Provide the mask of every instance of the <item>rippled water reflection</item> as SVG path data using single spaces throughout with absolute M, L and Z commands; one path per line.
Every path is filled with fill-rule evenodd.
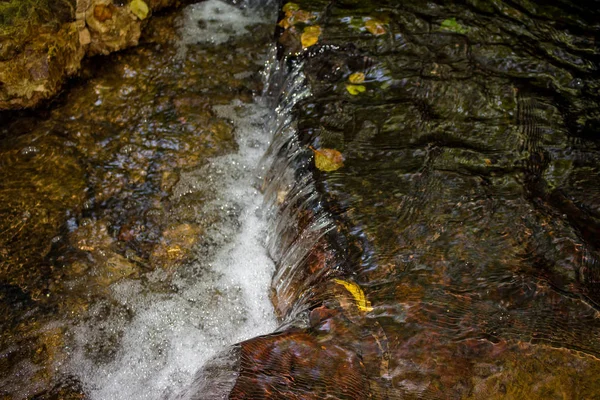
M 598 9 L 563 1 L 497 1 L 431 2 L 418 1 L 302 0 L 293 7 L 306 12 L 297 26 L 280 25 L 278 32 L 280 64 L 272 64 L 270 91 L 277 115 L 272 121 L 273 141 L 264 161 L 262 188 L 268 203 L 278 209 L 270 218 L 269 251 L 276 264 L 272 285 L 272 300 L 282 324 L 276 333 L 243 342 L 212 360 L 183 393 L 184 398 L 282 399 L 405 399 L 598 398 L 600 365 L 600 198 Z M 239 49 L 254 48 L 255 38 L 247 37 L 225 54 L 189 47 L 185 58 L 173 63 L 176 48 L 166 50 L 160 20 L 144 47 L 121 55 L 89 77 L 91 85 L 76 86 L 48 116 L 26 116 L 4 126 L 1 163 L 7 177 L 3 182 L 2 259 L 3 355 L 0 370 L 13 372 L 15 364 L 33 381 L 28 393 L 42 392 L 56 383 L 51 367 L 64 362 L 65 327 L 52 321 L 56 312 L 84 318 L 90 301 L 122 286 L 117 282 L 125 277 L 137 279 L 141 287 L 165 294 L 167 304 L 178 282 L 195 279 L 194 267 L 186 277 L 176 273 L 213 224 L 236 225 L 239 208 L 224 203 L 220 213 L 198 214 L 199 204 L 211 203 L 213 191 L 193 184 L 175 187 L 175 197 L 168 197 L 179 177 L 170 172 L 205 164 L 206 158 L 234 150 L 232 125 L 214 113 L 213 104 L 227 104 L 234 98 L 249 99 L 259 88 L 251 77 L 258 69 L 254 55 Z M 89 357 L 106 366 L 117 353 L 124 332 L 109 333 L 87 350 Z M 115 298 L 92 309 L 97 321 L 133 321 L 130 309 Z M 312 148 L 334 148 L 344 155 L 344 167 L 330 173 L 315 169 Z M 50 393 L 57 398 L 81 396 L 80 382 L 64 378 Z M 320 25 L 321 33 L 316 44 L 302 50 L 301 37 L 305 25 Z M 364 90 L 348 90 L 350 74 L 364 73 Z M 230 309 L 238 309 L 234 294 L 213 292 L 213 299 L 226 298 Z M 23 375 L 16 374 L 1 390 L 11 391 Z M 160 332 L 150 329 L 160 359 Z M 269 41 L 269 28 L 252 31 Z M 159 320 L 169 313 L 156 309 Z M 42 173 L 54 164 L 53 174 Z
M 295 172 L 295 181 L 272 188 L 274 202 L 282 192 L 281 228 L 279 263 L 273 284 L 276 310 L 292 327 L 279 334 L 242 343 L 240 373 L 231 398 L 442 398 L 597 398 L 600 349 L 600 273 L 598 239 L 599 148 L 598 8 L 584 8 L 569 2 L 467 2 L 303 1 L 296 7 L 313 19 L 280 29 L 281 54 L 300 61 L 311 96 L 296 104 L 293 119 L 278 128 L 283 142 L 275 150 Z M 314 169 L 310 147 L 338 149 L 344 155 L 344 167 L 329 173 Z M 297 56 L 305 24 L 322 28 L 318 43 Z M 313 240 L 313 228 L 326 215 L 336 226 Z M 364 91 L 347 90 L 352 73 L 365 73 Z M 374 309 L 368 312 L 360 292 L 339 287 L 336 278 L 359 286 Z M 276 162 L 271 176 L 276 177 L 280 167 Z

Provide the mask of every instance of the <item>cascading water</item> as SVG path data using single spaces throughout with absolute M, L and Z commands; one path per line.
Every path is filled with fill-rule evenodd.
M 597 23 L 577 5 L 565 6 L 566 2 L 469 2 L 305 1 L 285 4 L 277 29 L 278 50 L 271 48 L 265 68 L 264 98 L 251 105 L 231 98 L 232 94 L 248 101 L 249 89 L 237 83 L 253 75 L 242 68 L 213 85 L 212 77 L 199 75 L 195 81 L 212 102 L 188 96 L 185 80 L 170 99 L 162 86 L 151 102 L 160 113 L 166 110 L 165 122 L 143 116 L 136 120 L 151 144 L 173 149 L 186 146 L 168 135 L 175 128 L 196 118 L 203 123 L 226 120 L 235 128 L 236 152 L 209 157 L 201 166 L 185 164 L 169 194 L 167 216 L 174 221 L 159 239 L 143 231 L 159 221 L 155 198 L 144 211 L 144 223 L 109 219 L 119 210 L 130 210 L 133 204 L 99 187 L 83 218 L 69 218 L 70 241 L 91 261 L 107 260 L 107 271 L 94 267 L 89 274 L 95 283 L 107 282 L 74 323 L 55 321 L 44 326 L 40 341 L 55 350 L 52 332 L 66 330 L 67 357 L 51 364 L 69 379 L 73 378 L 90 399 L 361 399 L 448 398 L 456 399 L 551 398 L 596 398 L 599 351 L 597 225 L 597 123 Z M 190 59 L 221 65 L 252 62 L 239 56 L 238 41 L 255 29 L 253 13 L 212 0 L 191 7 L 182 22 L 187 28 L 166 69 Z M 344 166 L 336 171 L 320 170 L 312 155 L 328 147 L 344 154 Z M 134 235 L 153 241 L 149 268 L 135 275 L 125 258 L 139 261 L 132 249 L 147 244 Z M 108 163 L 108 178 L 120 183 L 125 178 L 111 167 L 126 164 L 139 140 L 136 136 Z M 122 247 L 115 254 L 106 233 L 110 221 Z M 102 215 L 103 196 L 125 206 Z M 155 167 L 144 165 L 130 180 L 143 182 Z M 210 125 L 214 137 L 227 137 L 227 123 Z M 97 107 L 105 104 L 106 85 L 97 84 Z M 169 172 L 161 169 L 160 187 L 169 187 Z M 193 241 L 193 256 L 185 259 L 185 243 Z M 97 233 L 103 240 L 91 241 L 81 233 Z M 27 146 L 20 154 L 31 158 L 35 149 Z M 188 261 L 176 267 L 164 261 L 171 259 Z M 20 372 L 35 373 L 24 360 Z M 213 135 L 199 142 L 211 149 Z M 79 259 L 73 274 L 87 266 Z M 193 49 L 198 41 L 209 50 Z M 124 76 L 136 76 L 126 65 Z M 76 279 L 64 285 L 78 288 Z M 36 214 L 22 214 L 24 221 Z
M 259 80 L 256 72 L 270 55 L 274 8 L 267 2 L 235 6 L 216 0 L 210 0 L 187 7 L 179 21 L 180 38 L 167 50 L 168 59 L 135 71 L 126 62 L 116 92 L 123 97 L 137 93 L 138 88 L 127 84 L 127 79 L 137 79 L 138 74 L 148 74 L 146 81 L 161 87 L 158 96 L 149 99 L 146 109 L 156 107 L 156 115 L 148 116 L 141 112 L 139 138 L 117 150 L 117 160 L 100 166 L 110 171 L 106 176 L 115 176 L 133 162 L 123 155 L 131 155 L 138 160 L 160 154 L 163 149 L 186 152 L 186 138 L 208 129 L 212 135 L 207 139 L 193 139 L 192 146 L 221 152 L 214 137 L 228 139 L 227 134 L 233 130 L 235 150 L 224 155 L 210 158 L 200 166 L 184 168 L 168 192 L 168 227 L 162 237 L 150 237 L 157 245 L 149 256 L 153 266 L 135 254 L 136 238 L 123 233 L 121 237 L 135 245 L 123 257 L 112 253 L 113 242 L 108 235 L 107 222 L 98 223 L 102 209 L 89 211 L 87 220 L 74 215 L 68 225 L 70 241 L 77 242 L 93 265 L 89 273 L 97 281 L 83 285 L 75 280 L 66 284 L 83 306 L 72 319 L 54 320 L 31 334 L 35 347 L 39 331 L 56 342 L 57 350 L 52 350 L 50 340 L 45 338 L 49 350 L 60 355 L 49 361 L 56 377 L 48 383 L 34 380 L 40 369 L 27 358 L 11 366 L 13 374 L 0 377 L 0 394 L 10 394 L 13 399 L 29 398 L 48 384 L 60 399 L 68 389 L 91 399 L 160 399 L 170 397 L 188 384 L 196 371 L 217 352 L 232 344 L 275 330 L 276 320 L 268 294 L 274 265 L 266 250 L 267 222 L 263 198 L 255 184 L 256 170 L 271 138 L 264 122 L 271 119 L 272 111 L 261 98 L 249 103 L 248 91 L 236 82 Z M 179 88 L 172 100 L 158 100 L 180 76 L 188 61 L 201 67 L 191 71 L 207 87 Z M 140 217 L 153 219 L 162 212 L 156 200 L 147 200 L 147 190 L 142 183 L 140 190 L 129 197 L 130 204 L 154 204 L 139 211 Z M 94 91 L 98 97 L 93 103 L 96 108 L 115 107 L 114 114 L 123 118 L 126 113 L 115 99 L 102 99 L 109 86 L 98 84 Z M 172 171 L 155 172 L 165 167 L 155 160 L 145 166 L 146 186 L 152 185 L 152 176 L 161 176 L 162 188 L 168 185 Z M 117 129 L 101 144 L 106 145 L 115 137 L 124 144 L 129 139 Z M 162 83 L 161 67 L 173 74 L 175 81 Z M 10 342 L 3 354 L 10 360 L 16 346 Z M 145 266 L 139 274 L 134 272 L 128 259 Z M 96 259 L 107 259 L 110 269 L 104 272 Z M 196 119 L 206 122 L 207 128 L 188 126 Z M 233 56 L 230 50 L 236 45 L 244 54 Z M 79 235 L 85 230 L 100 240 Z M 212 59 L 217 66 L 201 66 Z M 173 122 L 173 115 L 188 110 Z M 206 93 L 206 101 L 197 92 Z M 135 152 L 141 142 L 142 152 Z M 30 382 L 24 386 L 21 377 Z
M 269 137 L 264 124 L 271 112 L 259 99 L 250 105 L 239 102 L 212 107 L 218 116 L 233 122 L 238 149 L 236 153 L 212 159 L 202 168 L 183 173 L 173 190 L 172 199 L 174 204 L 207 192 L 213 192 L 204 203 L 193 206 L 198 219 L 217 215 L 219 219 L 203 232 L 204 244 L 195 250 L 197 260 L 175 271 L 167 292 L 153 292 L 152 287 L 165 280 L 165 272 L 159 270 L 147 275 L 145 281 L 126 280 L 111 287 L 113 304 L 98 303 L 91 308 L 87 321 L 74 328 L 74 345 L 70 358 L 71 372 L 82 382 L 85 392 L 93 399 L 156 399 L 169 397 L 188 382 L 193 373 L 218 351 L 226 346 L 271 331 L 275 328 L 275 319 L 268 295 L 268 288 L 274 265 L 266 253 L 264 239 L 267 227 L 262 208 L 262 197 L 253 184 L 256 167 L 268 144 Z M 246 27 L 261 21 L 257 10 L 244 11 L 216 0 L 212 0 L 189 7 L 185 14 L 180 56 L 187 45 L 200 42 L 224 47 L 236 36 L 247 34 Z M 118 348 L 107 361 L 92 355 L 107 342 L 117 336 Z

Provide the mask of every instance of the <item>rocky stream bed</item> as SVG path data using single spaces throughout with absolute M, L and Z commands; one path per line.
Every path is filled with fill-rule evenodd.
M 147 21 L 138 47 L 100 59 L 91 57 L 57 100 L 33 111 L 6 112 L 0 116 L 0 327 L 0 395 L 7 399 L 167 398 L 190 399 L 600 399 L 600 47 L 600 8 L 559 0 L 478 1 L 304 0 L 271 5 L 272 20 L 211 0 L 177 12 L 158 14 Z M 270 257 L 243 245 L 219 263 L 215 254 L 248 228 Z M 266 153 L 258 165 L 235 158 L 239 152 Z M 219 187 L 242 188 L 250 197 L 223 194 Z M 140 356 L 124 350 L 129 343 L 149 349 Z M 268 146 L 245 126 L 270 136 Z M 247 300 L 254 282 L 261 300 Z M 264 195 L 264 206 L 257 206 L 254 190 Z M 274 311 L 263 305 L 268 295 Z M 262 284 L 270 276 L 270 290 Z

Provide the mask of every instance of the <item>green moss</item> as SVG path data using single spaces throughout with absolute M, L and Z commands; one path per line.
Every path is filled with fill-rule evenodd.
M 466 34 L 468 31 L 468 29 L 464 27 L 455 20 L 457 19 L 453 17 L 445 20 L 441 23 L 441 29 L 444 30 L 462 34 Z
M 0 0 L 0 39 L 15 35 L 19 37 L 27 36 L 32 33 L 32 28 L 38 28 L 41 26 L 58 26 L 62 23 L 67 22 L 74 19 L 75 11 L 75 0 Z

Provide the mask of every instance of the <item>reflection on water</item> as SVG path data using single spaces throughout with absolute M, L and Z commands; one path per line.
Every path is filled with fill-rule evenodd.
M 245 342 L 241 346 L 239 376 L 230 398 L 451 398 L 597 398 L 600 349 L 599 156 L 598 7 L 592 10 L 567 2 L 466 2 L 304 1 L 286 14 L 288 23 L 281 23 L 280 52 L 300 61 L 310 94 L 294 107 L 292 117 L 278 127 L 271 152 L 279 157 L 266 180 L 271 200 L 282 204 L 275 238 L 277 269 L 273 283 L 275 309 L 288 325 L 282 333 Z M 332 172 L 317 171 L 309 147 L 336 149 L 344 155 L 344 167 Z M 322 28 L 318 43 L 297 57 L 305 24 Z M 348 87 L 355 73 L 364 73 L 363 91 Z M 288 101 L 295 92 L 284 89 L 281 101 Z M 290 19 L 310 15 L 294 26 Z M 291 168 L 287 183 L 281 167 Z
M 228 42 L 184 35 L 185 50 L 173 44 L 172 16 L 155 19 L 143 46 L 96 67 L 52 109 L 3 124 L 0 241 L 1 303 L 3 392 L 20 399 L 39 392 L 46 398 L 101 398 L 169 396 L 188 384 L 192 375 L 220 346 L 273 330 L 264 284 L 271 266 L 260 246 L 263 235 L 274 266 L 271 299 L 282 324 L 276 333 L 248 340 L 214 357 L 182 394 L 183 398 L 405 399 L 598 398 L 600 365 L 600 197 L 598 11 L 563 1 L 469 1 L 453 3 L 419 1 L 303 0 L 290 7 L 278 29 L 281 61 L 271 63 L 269 87 L 275 118 L 261 106 L 245 105 L 260 88 L 257 77 L 272 24 L 247 25 L 250 33 Z M 250 166 L 265 149 L 260 129 L 267 120 L 274 136 L 262 164 L 261 186 L 270 207 L 268 232 L 261 224 Z M 316 170 L 310 147 L 340 150 L 344 158 L 343 168 L 330 172 Z M 210 1 L 187 14 L 195 35 L 205 34 L 220 18 L 194 25 L 194 15 L 230 8 Z M 318 43 L 302 51 L 301 34 L 307 24 L 321 26 Z M 248 23 L 248 17 L 232 10 L 237 28 Z M 351 82 L 351 74 L 364 73 L 364 82 Z M 250 263 L 264 266 L 258 273 L 245 267 Z

